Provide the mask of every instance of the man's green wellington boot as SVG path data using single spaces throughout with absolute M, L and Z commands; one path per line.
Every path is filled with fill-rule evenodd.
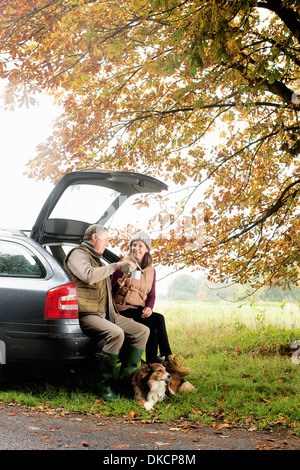
M 122 389 L 127 393 L 132 394 L 132 386 L 131 382 L 133 374 L 137 369 L 139 365 L 144 349 L 139 348 L 131 346 L 129 346 L 126 351 L 121 365 L 119 378 L 121 382 Z
M 102 398 L 106 401 L 112 401 L 118 398 L 114 391 L 113 392 L 112 385 L 114 380 L 114 376 L 118 355 L 109 353 L 102 351 L 98 356 L 99 360 L 99 364 L 100 380 L 98 386 L 98 392 Z

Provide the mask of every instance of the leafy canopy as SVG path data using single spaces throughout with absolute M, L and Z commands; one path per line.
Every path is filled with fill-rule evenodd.
M 299 216 L 299 112 L 300 100 L 299 63 L 300 2 L 296 0 L 182 0 L 10 0 L 0 4 L 1 63 L 0 76 L 8 80 L 5 106 L 12 108 L 17 104 L 31 104 L 36 93 L 43 90 L 54 95 L 63 110 L 50 138 L 38 147 L 37 156 L 29 163 L 28 176 L 35 178 L 49 178 L 55 182 L 65 173 L 76 169 L 100 167 L 142 171 L 181 185 L 189 184 L 192 192 L 202 189 L 205 228 L 203 232 L 203 218 L 197 207 L 192 209 L 190 219 L 196 238 L 202 237 L 200 244 L 189 245 L 184 229 L 180 236 L 161 237 L 156 247 L 169 255 L 160 258 L 161 262 L 208 269 L 214 279 L 244 282 L 278 284 L 295 283 L 298 278 L 300 221 Z

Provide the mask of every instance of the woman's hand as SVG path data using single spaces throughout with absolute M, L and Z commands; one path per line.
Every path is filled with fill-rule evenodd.
M 117 279 L 117 283 L 118 283 L 120 287 L 124 287 L 126 280 L 130 278 L 130 274 L 126 274 L 124 273 L 122 277 Z
M 141 318 L 146 318 L 150 316 L 151 316 L 152 312 L 152 309 L 149 307 L 145 307 L 142 312 Z

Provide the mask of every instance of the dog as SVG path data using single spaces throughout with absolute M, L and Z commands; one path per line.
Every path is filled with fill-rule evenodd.
M 162 364 L 156 363 L 151 364 L 141 360 L 141 366 L 134 374 L 132 380 L 134 395 L 139 404 L 148 411 L 153 410 L 153 406 L 156 402 L 161 401 L 166 397 L 167 382 L 171 379 L 171 374 L 167 372 L 165 368 Z
M 149 363 L 141 360 L 141 367 L 133 374 L 132 383 L 134 395 L 139 404 L 148 411 L 152 410 L 155 403 L 164 400 L 167 396 L 171 396 L 177 393 L 179 391 L 192 390 L 195 388 L 189 382 L 185 382 L 181 376 L 170 368 L 166 362 L 162 363 Z

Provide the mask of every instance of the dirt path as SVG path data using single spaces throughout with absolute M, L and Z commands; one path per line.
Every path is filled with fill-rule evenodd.
M 181 452 L 189 451 L 184 458 L 197 459 L 201 450 L 300 450 L 300 437 L 295 436 L 288 430 L 282 429 L 272 432 L 265 432 L 251 431 L 238 427 L 212 427 L 194 424 L 190 421 L 173 421 L 169 423 L 146 422 L 132 419 L 104 418 L 100 416 L 90 416 L 75 414 L 63 415 L 59 411 L 53 412 L 38 411 L 23 407 L 0 404 L 0 450 L 97 450 L 108 451 L 100 454 L 104 457 L 108 455 L 129 455 L 128 451 L 142 450 L 153 455 L 153 451 L 168 455 L 173 454 L 179 456 Z M 192 460 L 185 463 L 194 463 Z

